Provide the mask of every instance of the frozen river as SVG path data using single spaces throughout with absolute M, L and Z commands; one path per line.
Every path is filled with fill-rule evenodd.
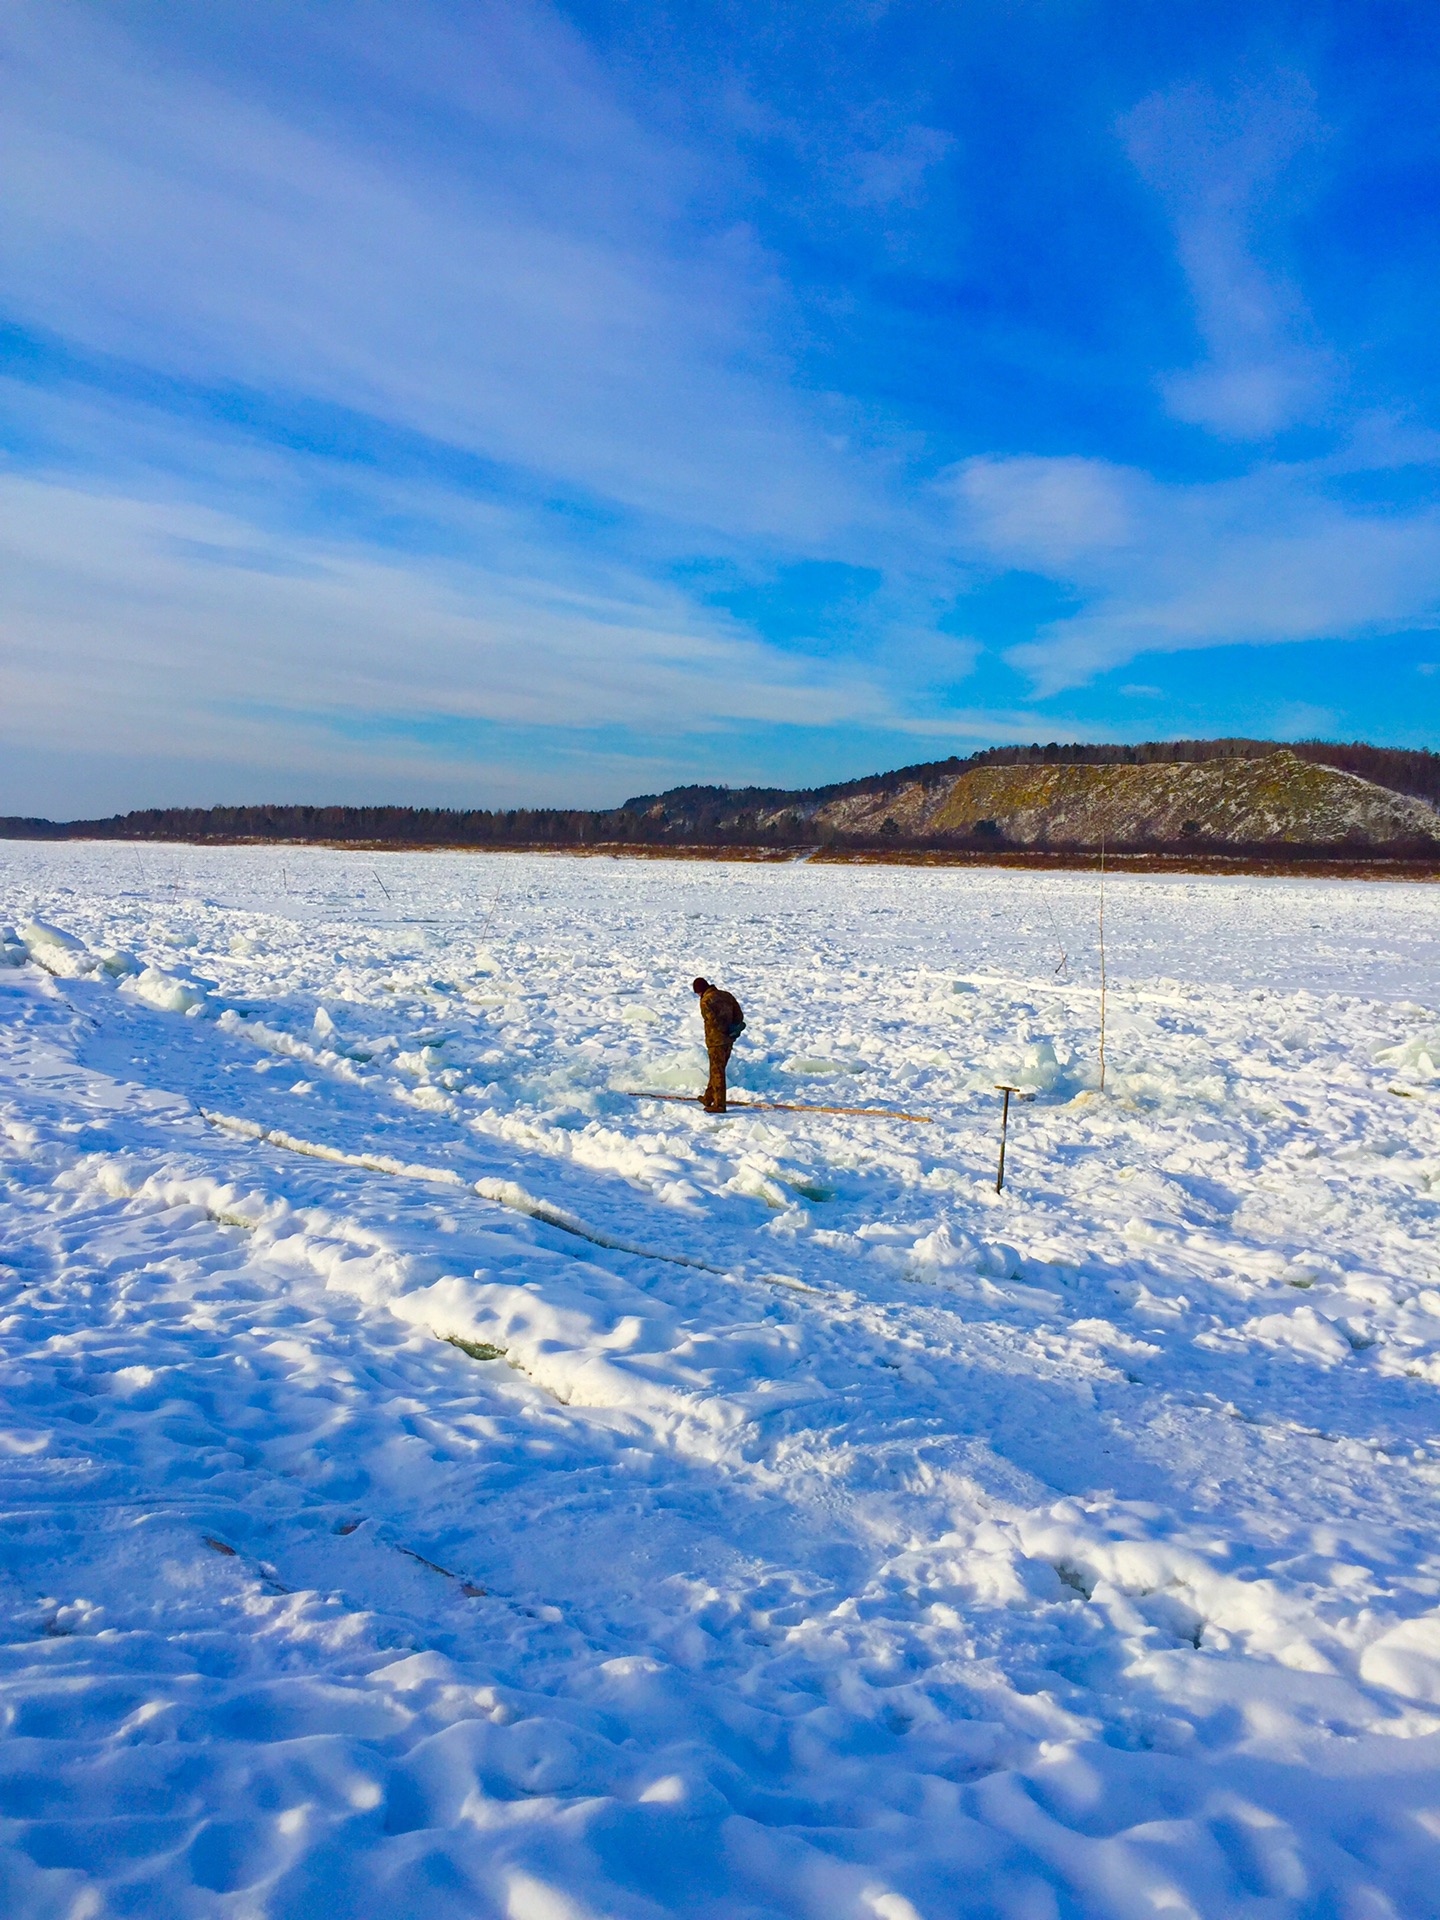
M 1106 886 L 1107 1081 L 1099 1090 L 1098 894 L 1095 874 L 0 842 L 0 1906 L 19 1920 L 121 1915 L 412 1920 L 922 1920 L 1235 1915 L 1420 1920 L 1440 1910 L 1440 886 L 1112 875 Z M 705 1067 L 692 974 L 733 989 L 749 1020 L 731 1068 L 737 1098 L 902 1109 L 930 1122 L 798 1112 L 705 1113 L 632 1094 L 698 1090 Z M 1012 1111 L 1006 1192 L 994 1191 L 1001 1079 L 1034 1093 Z

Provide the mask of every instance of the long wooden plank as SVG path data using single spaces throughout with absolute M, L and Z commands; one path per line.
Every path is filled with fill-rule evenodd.
M 805 1103 L 764 1102 L 728 1100 L 725 1111 L 792 1111 L 825 1113 L 894 1119 L 927 1124 L 933 1123 L 933 1117 L 895 1110 Z M 701 1105 L 701 1097 L 643 1090 L 613 1089 L 629 1097 L 660 1100 L 693 1105 Z

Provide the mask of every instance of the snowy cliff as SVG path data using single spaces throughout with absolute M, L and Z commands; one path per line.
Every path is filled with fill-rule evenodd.
M 1026 765 L 977 767 L 948 782 L 912 785 L 896 793 L 855 793 L 818 808 L 816 820 L 844 835 L 925 838 L 992 834 L 1025 847 L 1200 843 L 1231 847 L 1276 842 L 1295 845 L 1372 847 L 1414 840 L 1440 849 L 1440 814 L 1424 802 L 1280 750 L 1262 758 L 1144 766 Z

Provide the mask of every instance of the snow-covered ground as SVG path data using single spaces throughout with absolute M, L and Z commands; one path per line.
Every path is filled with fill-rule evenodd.
M 1254 1915 L 1379 1920 L 1440 1914 L 1440 1012 L 1440 887 L 1115 877 L 1108 886 L 1108 1086 L 1097 1092 L 1096 878 L 1077 874 L 0 843 L 0 1402 L 0 1912 L 19 1920 L 110 1915 L 555 1920 L 867 1920 Z M 698 970 L 737 991 L 749 1015 L 732 1082 L 752 1097 L 905 1108 L 933 1123 L 773 1111 L 716 1117 L 624 1092 L 699 1087 Z M 1001 1078 L 1036 1089 L 1013 1113 L 1006 1192 L 993 1189 Z

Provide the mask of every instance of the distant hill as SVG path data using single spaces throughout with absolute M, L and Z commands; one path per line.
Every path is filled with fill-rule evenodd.
M 370 807 L 265 806 L 151 810 L 84 822 L 0 818 L 0 837 L 349 843 L 373 846 L 577 846 L 925 849 L 972 854 L 1006 848 L 1018 853 L 1113 852 L 1440 859 L 1440 753 L 1321 742 L 1279 743 L 1232 739 L 1149 743 L 1136 746 L 1074 744 L 992 749 L 807 790 L 688 786 L 630 799 L 617 809 L 488 811 Z
M 1440 813 L 1424 801 L 1399 794 L 1354 775 L 1307 763 L 1286 749 L 1256 759 L 1144 765 L 1019 765 L 982 767 L 930 787 L 918 783 L 891 794 L 854 796 L 829 803 L 818 816 L 844 833 L 866 835 L 900 834 L 920 838 L 992 832 L 1012 845 L 1028 847 L 1162 847 L 1207 845 L 1220 849 L 1275 844 L 1290 846 L 1388 847 L 1412 839 L 1440 848 Z
M 688 787 L 626 801 L 624 813 L 636 815 L 654 838 L 739 844 L 834 842 L 865 846 L 1010 846 L 1018 849 L 1175 851 L 1346 850 L 1440 852 L 1440 755 L 1369 747 L 1229 741 L 1153 743 L 1136 747 L 1088 746 L 998 749 L 806 791 Z

